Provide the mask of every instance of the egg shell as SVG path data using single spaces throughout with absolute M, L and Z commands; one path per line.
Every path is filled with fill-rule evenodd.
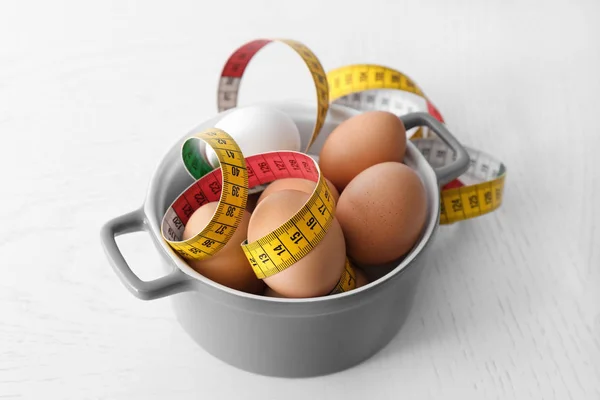
M 274 290 L 268 286 L 266 286 L 264 292 L 263 291 L 263 296 L 269 297 L 280 298 L 284 298 L 284 296 L 278 293 Z
M 342 193 L 336 209 L 336 216 L 342 226 L 347 248 L 347 253 L 353 261 L 363 266 L 381 264 L 395 260 L 404 255 L 412 248 L 420 236 L 425 223 L 427 210 L 426 193 L 424 186 L 416 172 L 404 164 L 395 162 L 387 162 L 372 166 L 363 171 L 353 179 Z
M 285 178 L 276 180 L 269 184 L 265 190 L 261 194 L 258 200 L 257 205 L 269 195 L 278 191 L 285 190 L 297 190 L 308 194 L 312 194 L 317 184 L 317 182 L 308 179 L 298 178 Z M 339 193 L 333 184 L 326 178 L 324 178 L 333 197 L 336 203 L 339 199 Z
M 359 288 L 368 284 L 369 280 L 364 272 L 359 268 L 354 266 L 353 268 L 356 276 L 356 288 Z
M 228 133 L 236 142 L 240 148 L 244 157 L 266 152 L 282 150 L 300 151 L 301 139 L 299 131 L 293 119 L 283 112 L 274 108 L 263 106 L 247 106 L 233 110 L 216 123 L 215 127 Z M 214 150 L 209 146 L 205 146 L 205 152 L 208 162 L 215 168 L 219 166 L 219 162 Z
M 186 260 L 187 264 L 199 273 L 208 278 L 227 287 L 249 293 L 258 294 L 264 290 L 264 282 L 256 277 L 252 268 L 241 247 L 241 243 L 246 239 L 247 232 L 251 214 L 245 210 L 240 224 L 228 243 L 220 250 L 210 258 L 202 260 Z M 211 202 L 202 206 L 191 215 L 182 235 L 183 240 L 187 240 L 202 231 L 210 221 L 217 208 L 218 202 Z
M 251 213 L 253 212 L 257 204 L 260 197 L 261 193 L 254 193 L 248 195 L 246 206 L 246 210 Z
M 340 194 L 353 178 L 366 169 L 376 164 L 389 161 L 402 162 L 404 158 L 406 147 L 406 132 L 403 122 L 395 115 L 386 111 L 369 111 L 352 117 L 339 124 L 330 134 L 325 141 L 319 155 L 319 165 L 322 172 L 336 187 Z
M 344 238 L 340 225 L 334 217 L 329 229 L 321 241 L 306 255 L 286 269 L 271 276 L 264 278 L 265 283 L 274 290 L 283 296 L 293 298 L 305 298 L 326 295 L 334 288 L 341 276 L 345 266 L 346 253 Z M 304 205 L 310 197 L 307 193 L 294 190 L 283 190 L 272 194 L 259 203 L 251 217 L 248 229 L 248 241 L 252 242 L 266 235 L 280 226 L 296 214 Z

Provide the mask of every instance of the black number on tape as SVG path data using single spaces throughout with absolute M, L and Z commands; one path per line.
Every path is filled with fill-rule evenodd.
M 267 163 L 265 162 L 260 162 L 258 165 L 260 169 L 263 173 L 267 173 L 270 172 L 270 169 Z
M 274 160 L 274 162 L 278 170 L 285 170 L 286 168 L 284 162 L 279 160 Z
M 191 205 L 187 204 L 186 203 L 183 207 L 183 211 L 186 217 L 190 217 L 193 212 Z
M 231 171 L 233 176 L 238 177 L 240 172 L 239 168 L 235 166 L 232 166 Z
M 207 200 L 204 194 L 204 193 L 201 192 L 196 194 L 195 193 L 194 197 L 198 204 L 198 205 L 202 205 L 207 202 Z
M 313 230 L 317 223 L 316 219 L 314 217 L 310 217 L 307 223 L 307 226 L 310 227 L 311 230 Z
M 210 188 L 213 193 L 214 194 L 218 194 L 221 189 L 220 183 L 216 181 L 212 182 L 209 185 Z
M 304 167 L 304 168 L 308 173 L 312 173 L 312 170 L 310 166 L 306 161 L 302 161 L 302 163 Z
M 473 208 L 477 208 L 479 205 L 478 197 L 475 195 L 471 195 L 469 198 L 470 207 Z
M 452 208 L 454 212 L 457 212 L 462 211 L 462 204 L 460 199 L 453 199 L 452 202 Z
M 490 205 L 492 202 L 492 195 L 491 191 L 486 191 L 484 195 L 484 198 L 486 205 Z
M 298 244 L 303 238 L 300 232 L 296 231 L 290 238 L 296 244 Z
M 179 218 L 180 217 L 176 216 L 172 219 L 172 222 L 176 225 L 176 229 L 181 229 L 183 227 L 183 223 L 182 222 Z
M 235 216 L 234 215 L 235 207 L 231 206 L 229 206 L 226 212 L 226 216 L 231 217 Z
M 280 244 L 273 248 L 277 253 L 278 256 L 285 252 L 287 250 Z
M 176 251 L 181 257 L 185 258 L 187 256 L 186 252 L 182 249 L 177 249 Z

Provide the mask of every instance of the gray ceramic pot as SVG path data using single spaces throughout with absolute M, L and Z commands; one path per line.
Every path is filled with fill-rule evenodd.
M 466 172 L 469 162 L 468 154 L 445 128 L 428 114 L 412 114 L 401 117 L 407 128 L 428 124 L 455 152 L 455 160 L 435 171 L 414 144 L 408 141 L 405 163 L 417 171 L 426 188 L 428 197 L 428 218 L 422 237 L 413 250 L 391 268 L 387 274 L 363 287 L 349 292 L 326 297 L 306 299 L 278 299 L 248 294 L 227 288 L 203 277 L 181 260 L 162 239 L 160 228 L 163 213 L 180 193 L 193 182 L 180 161 L 180 147 L 186 137 L 214 125 L 227 111 L 202 123 L 174 144 L 160 163 L 150 182 L 145 202 L 139 209 L 109 221 L 102 227 L 101 240 L 110 263 L 125 287 L 140 299 L 147 300 L 170 296 L 177 319 L 186 332 L 204 349 L 216 357 L 236 367 L 259 374 L 290 377 L 301 377 L 328 374 L 354 366 L 382 349 L 399 331 L 412 304 L 415 288 L 423 267 L 420 257 L 438 227 L 440 210 L 439 187 Z M 115 242 L 116 235 L 143 230 L 149 234 L 157 250 L 156 260 L 163 268 L 165 276 L 149 282 L 140 280 L 131 270 Z M 316 106 L 300 102 L 266 103 L 288 113 L 299 126 L 304 147 L 312 131 L 316 113 Z M 360 112 L 340 105 L 332 105 L 321 134 L 310 150 L 310 154 L 318 154 L 325 138 L 339 123 Z

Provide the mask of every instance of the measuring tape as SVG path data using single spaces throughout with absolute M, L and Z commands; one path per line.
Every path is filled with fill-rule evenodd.
M 250 243 L 244 242 L 242 247 L 257 277 L 263 279 L 282 271 L 292 265 L 310 252 L 323 239 L 335 215 L 335 201 L 321 173 L 317 162 L 309 156 L 299 152 L 286 151 L 284 152 L 270 152 L 248 157 L 247 161 L 250 187 L 261 185 L 283 178 L 301 178 L 311 180 L 317 183 L 311 195 L 303 207 L 290 219 L 268 234 Z
M 425 111 L 443 123 L 443 116 L 412 79 L 400 72 L 384 66 L 369 64 L 356 64 L 335 69 L 328 72 L 329 93 L 333 103 L 340 104 L 363 111 L 382 110 L 391 112 L 399 116 L 418 111 Z M 470 157 L 470 168 L 457 179 L 444 186 L 441 192 L 441 207 L 440 224 L 448 224 L 480 216 L 493 211 L 501 206 L 506 172 L 504 164 L 483 152 L 465 147 Z M 432 166 L 436 168 L 450 164 L 454 159 L 454 152 L 428 129 L 421 129 L 413 133 L 410 138 Z
M 305 150 L 306 152 L 315 140 L 323 125 L 329 108 L 329 90 L 326 76 L 323 68 L 320 62 L 314 53 L 307 47 L 303 44 L 297 41 L 285 39 L 258 39 L 247 43 L 238 48 L 229 58 L 225 64 L 219 81 L 217 101 L 218 111 L 221 112 L 237 106 L 237 102 L 238 94 L 242 77 L 250 61 L 257 53 L 260 50 L 268 44 L 274 42 L 279 42 L 285 44 L 294 50 L 303 60 L 311 73 L 316 90 L 317 96 L 317 113 L 316 120 L 312 134 Z
M 248 173 L 245 160 L 239 147 L 229 134 L 219 129 L 211 128 L 199 133 L 185 141 L 182 147 L 183 162 L 188 171 L 196 167 L 201 156 L 198 150 L 197 140 L 202 140 L 214 150 L 221 164 L 220 168 L 214 170 L 189 186 L 170 206 L 163 217 L 161 228 L 162 236 L 176 252 L 186 260 L 201 260 L 212 256 L 224 247 L 234 234 L 241 221 L 245 209 L 248 196 Z M 187 240 L 182 240 L 184 229 L 191 215 L 203 205 L 218 200 L 218 205 L 212 218 L 203 230 Z
M 201 139 L 214 150 L 220 162 L 220 166 L 193 183 L 174 201 L 163 217 L 162 230 L 163 237 L 177 253 L 187 260 L 205 259 L 214 255 L 230 240 L 241 221 L 250 188 L 267 184 L 278 179 L 289 178 L 309 179 L 317 183 L 307 202 L 293 217 L 271 233 L 251 243 L 243 242 L 241 246 L 257 277 L 261 279 L 271 276 L 287 268 L 310 252 L 324 237 L 335 215 L 335 201 L 314 159 L 303 153 L 291 151 L 269 152 L 244 158 L 236 142 L 223 130 L 212 128 L 187 139 L 182 146 L 182 159 L 187 170 L 193 171 L 204 156 L 196 142 Z M 181 240 L 187 223 L 192 214 L 203 205 L 218 200 L 218 206 L 211 220 L 202 231 L 185 241 Z M 348 291 L 355 287 L 355 274 L 347 258 L 342 276 L 332 292 Z
M 273 42 L 280 42 L 290 47 L 301 57 L 311 73 L 316 90 L 318 106 L 315 125 L 312 134 L 305 151 L 309 148 L 316 139 L 324 123 L 329 107 L 329 91 L 324 70 L 319 60 L 310 49 L 298 41 L 283 39 L 258 39 L 247 43 L 240 47 L 229 57 L 222 71 L 218 86 L 217 101 L 218 112 L 222 112 L 236 107 L 239 89 L 243 75 L 252 58 L 265 46 Z M 194 157 L 194 165 L 186 165 L 186 169 L 194 179 L 199 179 L 214 169 L 204 157 Z M 190 153 L 197 153 L 197 150 L 192 148 L 194 144 L 190 143 L 182 151 Z
M 456 180 L 445 186 L 441 192 L 440 217 L 440 224 L 449 224 L 483 215 L 491 212 L 501 206 L 506 170 L 502 163 L 486 153 L 463 146 L 470 155 L 470 165 L 468 170 Z M 445 166 L 453 161 L 453 153 L 442 141 L 422 139 L 411 139 L 432 166 L 436 168 Z
M 278 273 L 292 265 L 307 254 L 321 241 L 330 225 L 335 211 L 335 203 L 321 174 L 317 162 L 303 153 L 291 152 L 273 152 L 262 155 L 269 160 L 259 160 L 259 169 L 254 164 L 257 158 L 252 156 L 247 158 L 249 173 L 249 190 L 261 186 L 274 180 L 270 175 L 271 167 L 278 168 L 279 173 L 283 173 L 280 167 L 284 167 L 288 175 L 275 178 L 292 177 L 310 179 L 318 183 L 307 202 L 291 219 L 269 234 L 251 243 L 243 242 L 242 247 L 257 277 L 261 279 Z M 329 89 L 325 72 L 316 55 L 305 45 L 297 41 L 285 39 L 257 39 L 249 42 L 236 49 L 226 62 L 220 77 L 217 94 L 217 107 L 220 112 L 236 107 L 242 77 L 251 59 L 266 45 L 273 42 L 280 42 L 292 48 L 302 59 L 311 73 L 317 94 L 317 113 L 314 128 L 306 147 L 305 152 L 314 143 L 324 123 L 329 107 Z M 348 260 L 346 260 L 346 267 L 334 291 L 348 291 L 355 287 L 355 274 Z M 282 154 L 291 154 L 303 161 L 299 164 L 296 159 L 294 164 L 282 165 L 283 158 L 276 160 Z M 197 169 L 192 176 L 200 176 L 206 170 Z M 279 162 L 276 166 L 268 161 Z
M 408 76 L 400 72 L 381 66 L 369 64 L 358 64 L 343 67 L 329 71 L 327 76 L 330 90 L 330 95 L 333 103 L 345 105 L 363 111 L 379 110 L 388 111 L 399 116 L 414 112 L 427 112 L 443 123 L 441 114 L 430 99 L 426 97 L 420 87 Z M 410 129 L 409 136 L 413 138 L 430 137 L 430 130 L 427 126 Z
M 214 150 L 220 162 L 220 166 L 191 185 L 174 201 L 163 217 L 162 230 L 163 237 L 179 255 L 188 260 L 204 259 L 214 255 L 229 241 L 239 225 L 246 206 L 249 188 L 267 184 L 278 179 L 289 178 L 309 179 L 317 183 L 310 197 L 302 208 L 289 220 L 272 232 L 250 243 L 244 242 L 241 246 L 257 277 L 261 279 L 271 276 L 287 268 L 310 252 L 324 237 L 335 215 L 335 201 L 314 159 L 303 153 L 290 151 L 270 152 L 244 158 L 238 146 L 228 133 L 213 127 L 187 139 L 182 146 L 182 157 L 187 170 L 193 170 L 203 156 L 195 140 L 202 140 Z M 193 213 L 203 205 L 215 201 L 219 202 L 213 218 L 202 231 L 185 241 L 181 240 L 186 225 Z M 333 291 L 348 290 L 355 287 L 355 274 L 347 259 L 344 273 Z
M 193 184 L 176 199 L 165 214 L 162 225 L 163 237 L 183 258 L 190 260 L 207 258 L 217 253 L 232 236 L 240 222 L 247 200 L 249 190 L 283 178 L 300 178 L 312 180 L 317 183 L 307 202 L 293 217 L 271 233 L 251 243 L 245 241 L 241 246 L 256 276 L 261 279 L 271 276 L 287 268 L 309 253 L 325 236 L 335 213 L 335 201 L 321 173 L 317 162 L 307 154 L 291 151 L 269 152 L 244 158 L 237 144 L 226 132 L 218 129 L 210 129 L 185 141 L 182 146 L 182 159 L 186 170 L 197 182 Z M 218 91 L 218 107 L 220 111 L 235 107 L 241 78 L 250 60 L 270 40 L 256 40 L 241 47 L 229 58 L 223 70 Z M 305 46 L 298 42 L 287 40 L 281 40 L 300 55 L 310 70 L 317 90 L 318 111 L 315 126 L 307 148 L 314 142 L 323 124 L 329 107 L 328 88 L 324 71 L 315 55 Z M 206 203 L 219 200 L 216 214 L 204 230 L 187 241 L 181 240 L 186 224 L 193 212 Z M 355 274 L 347 258 L 342 276 L 332 292 L 348 291 L 355 288 Z M 196 139 L 200 139 L 215 150 L 221 166 L 214 170 L 207 160 Z M 231 183 L 232 177 L 237 180 Z
M 331 295 L 346 292 L 352 290 L 356 288 L 356 274 L 353 267 L 348 258 L 346 258 L 345 267 L 341 277 L 339 281 L 334 288 L 329 294 Z
M 185 141 L 182 147 L 182 159 L 187 172 L 197 180 L 175 200 L 164 216 L 162 225 L 163 237 L 185 259 L 200 259 L 212 256 L 226 244 L 239 224 L 246 205 L 249 190 L 283 178 L 305 178 L 317 183 L 308 201 L 293 217 L 268 234 L 250 243 L 246 241 L 240 244 L 257 278 L 263 279 L 284 270 L 308 254 L 325 236 L 335 214 L 335 202 L 315 160 L 305 153 L 290 151 L 277 151 L 244 157 L 234 140 L 223 130 L 209 129 Z M 342 67 L 325 74 L 319 61 L 312 51 L 298 41 L 261 39 L 252 41 L 238 48 L 225 63 L 219 83 L 217 100 L 219 113 L 236 106 L 242 76 L 251 59 L 267 44 L 276 41 L 289 45 L 304 61 L 312 75 L 317 93 L 317 112 L 315 125 L 305 152 L 313 144 L 324 123 L 331 102 L 344 105 L 360 110 L 387 110 L 399 116 L 418 111 L 426 111 L 443 123 L 442 115 L 416 84 L 408 76 L 387 67 L 365 64 Z M 440 224 L 447 224 L 489 213 L 501 205 L 506 169 L 503 164 L 485 153 L 467 148 L 472 161 L 468 171 L 456 180 L 442 188 Z M 434 169 L 449 164 L 455 156 L 452 150 L 433 135 L 427 127 L 418 127 L 408 136 Z M 182 233 L 189 218 L 196 209 L 211 201 L 220 201 L 215 214 L 207 226 L 192 238 L 182 241 Z M 356 288 L 356 273 L 347 257 L 343 274 L 331 294 L 348 291 Z M 214 149 L 221 166 L 215 169 L 209 165 L 195 140 L 203 141 Z

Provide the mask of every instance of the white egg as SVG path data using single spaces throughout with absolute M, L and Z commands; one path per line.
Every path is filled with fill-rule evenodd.
M 227 132 L 236 141 L 245 157 L 266 152 L 283 150 L 300 151 L 301 141 L 299 130 L 293 120 L 283 112 L 266 106 L 248 106 L 235 109 L 218 121 L 215 127 Z M 213 149 L 206 145 L 205 150 L 207 159 L 214 168 L 219 167 L 219 161 Z

